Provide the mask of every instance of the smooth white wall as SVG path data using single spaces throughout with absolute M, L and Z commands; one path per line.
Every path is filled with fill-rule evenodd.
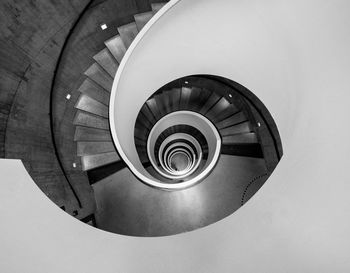
M 284 146 L 284 157 L 275 171 L 260 191 L 243 207 L 232 215 L 219 222 L 194 232 L 164 238 L 135 238 L 116 235 L 92 228 L 77 221 L 52 204 L 34 184 L 18 161 L 0 161 L 1 184 L 0 199 L 0 272 L 60 272 L 217 272 L 350 272 L 350 210 L 349 191 L 350 131 L 347 125 L 349 116 L 350 84 L 350 2 L 345 0 L 324 1 L 242 0 L 182 0 L 157 21 L 135 48 L 126 63 L 119 82 L 116 109 L 123 112 L 131 97 L 136 106 L 151 92 L 174 78 L 197 73 L 218 74 L 239 82 L 254 92 L 265 104 L 277 122 Z M 121 120 L 116 114 L 116 122 L 131 122 L 137 117 L 125 115 Z M 121 139 L 129 137 L 128 129 Z

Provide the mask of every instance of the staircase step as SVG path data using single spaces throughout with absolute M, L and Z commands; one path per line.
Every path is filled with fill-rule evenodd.
M 229 116 L 238 110 L 228 101 L 223 97 L 215 104 L 215 106 L 214 107 L 210 109 L 206 115 L 207 117 L 215 122 Z
M 93 155 L 82 156 L 81 159 L 82 167 L 83 171 L 86 171 L 100 167 L 114 162 L 120 161 L 120 159 L 117 153 L 115 152 L 108 152 L 110 153 L 105 153 L 101 154 Z
M 92 185 L 120 171 L 125 168 L 126 168 L 126 164 L 122 161 L 116 161 L 118 162 L 111 163 L 95 169 L 91 170 L 89 170 L 88 175 L 89 181 L 91 185 Z
M 197 106 L 194 108 L 199 112 L 206 103 L 210 97 L 212 93 L 212 92 L 208 90 L 203 88 L 204 89 L 200 89 L 200 94 L 197 100 L 192 103 Z
M 147 23 L 153 16 L 154 15 L 153 11 L 149 12 L 146 12 L 134 15 L 134 17 L 137 27 L 138 31 L 140 31 Z
M 153 125 L 143 113 L 144 112 L 140 111 L 138 116 L 135 127 L 141 128 L 145 128 L 149 131 L 150 131 Z
M 151 124 L 153 124 L 157 121 L 156 120 L 148 106 L 145 103 L 141 109 L 142 114 L 144 115 Z
M 246 134 L 241 134 L 226 136 L 222 137 L 222 144 L 224 145 L 228 145 L 242 143 L 258 143 L 258 141 L 255 133 L 244 133 Z
M 79 98 L 75 106 L 75 108 L 100 116 L 107 118 L 108 118 L 108 108 L 107 106 L 103 104 L 84 94 L 82 94 Z
M 74 137 L 74 141 L 91 141 L 95 142 L 102 141 L 100 142 L 107 141 L 112 141 L 111 136 L 109 132 L 105 130 L 91 128 L 79 126 L 76 126 L 75 134 Z
M 214 116 L 214 121 L 215 123 L 220 122 L 227 119 L 228 118 L 235 114 L 239 112 L 239 110 L 232 104 L 223 111 L 217 114 L 215 118 Z
M 180 88 L 175 88 L 171 90 L 169 94 L 171 97 L 170 102 L 171 100 L 170 106 L 171 104 L 171 112 L 176 111 L 178 111 L 180 106 L 181 90 Z
M 192 89 L 187 87 L 182 87 L 181 90 L 180 108 L 182 110 L 187 110 L 188 108 L 189 101 L 191 94 Z
M 148 156 L 145 154 L 141 153 L 140 156 L 140 160 L 142 164 L 149 163 L 150 162 Z
M 247 143 L 243 144 L 239 143 L 240 144 L 222 145 L 221 152 L 221 154 L 231 155 L 247 157 L 261 158 L 265 158 L 264 157 L 261 147 L 259 143 Z
M 117 35 L 104 42 L 106 46 L 114 57 L 118 62 L 120 64 L 126 52 L 126 48 L 122 40 L 120 35 Z
M 98 129 L 109 130 L 109 124 L 108 119 L 94 115 L 81 111 L 77 111 L 77 112 L 74 119 L 73 124 L 82 126 L 94 128 Z
M 110 91 L 112 87 L 113 81 L 112 77 L 99 65 L 97 63 L 93 63 L 84 73 L 84 74 L 96 83 L 105 89 L 105 90 Z
M 154 13 L 154 14 L 158 12 L 166 3 L 153 3 L 151 4 L 152 10 Z
M 93 57 L 96 62 L 113 78 L 115 77 L 116 72 L 118 68 L 118 64 L 116 60 L 107 48 L 105 48 L 102 50 Z
M 154 96 L 154 98 L 158 107 L 158 109 L 161 115 L 161 117 L 165 116 L 167 114 L 164 101 L 163 102 L 163 97 L 165 97 L 161 94 Z
M 215 123 L 215 124 L 218 129 L 222 129 L 239 123 L 246 121 L 247 119 L 243 112 L 238 112 L 234 114 L 219 122 Z
M 192 87 L 191 94 L 189 99 L 188 108 L 193 110 L 194 111 L 199 111 L 201 107 L 200 103 L 200 99 L 202 91 L 202 89 L 196 87 Z
M 135 38 L 137 36 L 138 32 L 137 26 L 135 22 L 134 22 L 118 27 L 118 31 L 124 44 L 126 48 L 129 48 L 132 42 Z
M 147 142 L 147 137 L 149 132 L 146 127 L 140 127 L 142 128 L 135 127 L 134 132 L 135 137 L 137 137 L 139 139 L 145 141 L 143 142 Z
M 93 155 L 100 154 L 104 153 L 111 152 L 115 151 L 115 148 L 112 142 L 77 142 L 77 155 L 80 156 Z
M 207 112 L 219 101 L 220 97 L 219 95 L 218 95 L 214 92 L 212 92 L 208 99 L 206 101 L 202 108 L 201 107 L 200 113 L 204 115 L 206 115 Z
M 140 160 L 142 164 L 147 163 L 149 163 L 149 159 L 147 153 L 146 147 L 144 145 L 140 145 L 136 144 L 138 153 L 139 155 Z
M 250 123 L 251 122 L 248 121 L 235 125 L 222 129 L 220 131 L 221 136 L 225 136 L 238 134 L 247 133 L 251 132 L 251 128 Z
M 84 94 L 85 94 L 99 102 L 103 103 L 103 104 L 108 106 L 109 104 L 110 94 L 101 87 L 93 82 L 93 81 L 87 78 L 84 81 L 79 88 L 78 91 Z
M 146 147 L 147 143 L 147 140 L 143 140 L 138 138 L 135 138 L 134 141 L 135 141 L 135 145 L 142 147 Z
M 166 91 L 161 94 L 162 99 L 162 103 L 163 103 L 166 114 L 169 114 L 171 111 L 171 97 L 169 92 L 171 91 Z
M 161 115 L 161 114 L 158 107 L 156 100 L 153 98 L 150 99 L 146 101 L 146 102 L 153 115 L 156 119 L 156 120 L 160 119 Z

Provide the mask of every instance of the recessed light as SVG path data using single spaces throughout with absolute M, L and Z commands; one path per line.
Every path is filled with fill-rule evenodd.
M 257 123 L 258 127 L 262 126 L 261 125 L 260 122 Z
M 227 95 L 231 98 L 232 98 L 232 95 L 231 94 Z
M 68 100 L 71 98 L 71 94 L 67 94 L 66 97 L 67 101 Z
M 107 29 L 107 25 L 105 24 L 103 24 L 100 26 L 102 30 L 103 30 Z
M 185 84 L 189 84 L 189 82 L 187 81 L 185 81 Z
M 75 162 L 72 164 L 74 169 L 75 168 L 77 167 L 77 164 Z

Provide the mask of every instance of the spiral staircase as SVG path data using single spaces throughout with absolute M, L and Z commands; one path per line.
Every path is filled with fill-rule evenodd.
M 81 94 L 75 106 L 78 110 L 73 122 L 76 127 L 74 139 L 77 143 L 77 155 L 81 158 L 82 170 L 86 171 L 112 163 L 121 161 L 115 149 L 109 133 L 108 108 L 110 98 L 109 95 L 112 87 L 113 79 L 120 63 L 126 51 L 140 30 L 165 3 L 152 3 L 152 11 L 134 15 L 135 21 L 125 25 L 118 27 L 118 34 L 104 42 L 106 47 L 92 58 L 96 61 L 84 72 L 86 79 L 81 85 L 78 90 Z
M 13 255 L 17 250 L 22 263 L 7 258 L 0 267 L 14 269 L 7 272 L 47 272 L 37 260 L 51 266 L 57 260 L 44 255 L 51 249 L 50 256 L 59 257 L 61 262 L 51 272 L 125 272 L 231 272 L 235 270 L 242 272 L 346 272 L 350 268 L 347 257 L 349 250 L 347 231 L 349 227 L 347 194 L 348 130 L 344 128 L 344 121 L 348 115 L 346 86 L 349 67 L 344 58 L 349 42 L 345 40 L 347 16 L 344 2 L 338 1 L 338 7 L 328 4 L 304 6 L 305 2 L 268 3 L 264 5 L 255 1 L 175 1 L 151 4 L 152 10 L 135 14 L 132 21 L 117 27 L 117 32 L 104 41 L 104 48 L 94 53 L 90 65 L 79 77 L 77 88 L 69 91 L 73 97 L 65 107 L 67 126 L 72 149 L 60 149 L 62 136 L 53 130 L 58 159 L 80 209 L 85 207 L 84 193 L 72 177 L 77 173 L 88 178 L 96 204 L 93 215 L 86 220 L 71 212 L 77 218 L 98 228 L 90 228 L 60 210 L 37 189 L 20 162 L 3 161 L 4 191 L 0 196 L 5 223 L 1 239 Z M 21 217 L 21 222 L 7 211 L 9 207 Z M 324 123 L 333 125 L 334 130 L 325 130 Z M 51 116 L 52 127 L 61 125 Z M 208 42 L 208 32 L 216 42 Z M 210 18 L 221 25 L 213 25 Z M 336 89 L 336 96 L 328 91 Z M 310 21 L 311 10 L 315 19 Z
M 117 34 L 104 41 L 105 47 L 93 55 L 93 62 L 83 73 L 84 79 L 72 96 L 76 101 L 68 106 L 75 113 L 72 122 L 74 129 L 74 141 L 76 145 L 76 156 L 82 161 L 77 167 L 87 173 L 96 201 L 96 209 L 93 215 L 94 223 L 97 227 L 115 233 L 138 236 L 158 236 L 171 235 L 196 229 L 205 226 L 221 219 L 232 213 L 245 204 L 264 183 L 276 166 L 280 158 L 277 153 L 282 151 L 278 131 L 262 134 L 275 124 L 267 111 L 257 113 L 255 109 L 262 109 L 262 104 L 257 98 L 249 99 L 243 95 L 248 92 L 242 87 L 228 85 L 216 79 L 201 75 L 188 76 L 173 80 L 154 92 L 140 107 L 134 128 L 133 142 L 137 151 L 135 159 L 141 163 L 140 170 L 145 176 L 140 178 L 133 169 L 120 155 L 110 130 L 109 112 L 113 80 L 129 47 L 142 29 L 165 3 L 151 3 L 152 10 L 133 15 L 134 21 L 117 27 Z M 204 194 L 203 201 L 194 203 L 189 196 L 196 195 L 200 196 Z M 266 143 L 271 143 L 273 138 L 278 140 L 279 146 L 270 147 Z M 211 208 L 202 212 L 203 202 Z M 69 149 L 65 156 L 74 158 Z M 178 199 L 180 195 L 185 196 L 186 201 Z M 77 199 L 82 193 L 76 192 Z M 63 116 L 64 121 L 70 117 Z M 59 145 L 60 134 L 57 137 Z M 185 210 L 187 216 L 182 215 Z M 140 181 L 136 181 L 135 175 Z

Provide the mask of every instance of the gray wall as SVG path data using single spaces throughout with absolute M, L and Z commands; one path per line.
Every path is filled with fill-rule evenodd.
M 54 202 L 60 206 L 64 205 L 69 213 L 79 208 L 59 167 L 54 153 L 50 130 L 49 117 L 49 103 L 51 83 L 59 54 L 67 35 L 78 16 L 88 1 L 0 1 L 0 40 L 1 44 L 0 53 L 0 150 L 1 157 L 22 159 L 27 169 L 37 184 Z M 81 212 L 82 216 L 92 210 L 91 205 Z M 90 204 L 92 200 L 83 200 L 84 203 Z

